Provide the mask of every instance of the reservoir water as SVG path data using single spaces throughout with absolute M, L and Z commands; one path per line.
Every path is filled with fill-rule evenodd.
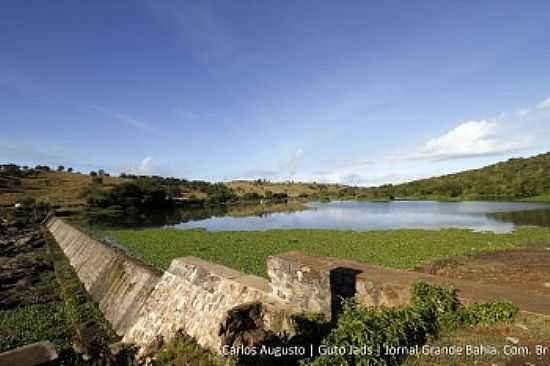
M 550 227 L 550 205 L 538 203 L 494 202 L 457 202 L 411 201 L 375 202 L 355 201 L 334 201 L 327 203 L 308 203 L 305 210 L 293 210 L 289 212 L 277 212 L 258 215 L 233 216 L 226 214 L 195 218 L 191 215 L 183 222 L 168 226 L 180 229 L 203 228 L 212 231 L 241 231 L 283 229 L 332 229 L 362 231 L 386 229 L 416 228 L 425 229 L 454 228 L 464 228 L 479 231 L 491 231 L 499 233 L 511 232 L 518 225 L 533 225 Z

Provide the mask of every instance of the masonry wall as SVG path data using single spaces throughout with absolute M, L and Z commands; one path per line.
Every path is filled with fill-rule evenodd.
M 177 258 L 173 260 L 168 270 L 163 273 L 127 255 L 121 251 L 95 240 L 60 219 L 52 217 L 45 224 L 62 249 L 85 287 L 99 306 L 105 317 L 125 342 L 137 344 L 143 349 L 160 335 L 166 340 L 180 330 L 196 339 L 199 344 L 219 353 L 223 344 L 254 342 L 269 334 L 288 334 L 292 332 L 291 319 L 300 309 L 274 297 L 269 292 L 267 280 L 192 257 Z
M 98 302 L 100 308 L 105 317 L 112 325 L 117 334 L 124 335 L 133 325 L 137 321 L 138 315 L 146 300 L 161 277 L 162 272 L 130 258 L 120 251 L 109 247 L 93 239 L 60 219 L 53 217 L 48 220 L 46 225 L 66 255 L 81 281 L 94 300 Z
M 418 280 L 422 280 L 442 285 L 453 285 L 435 276 L 414 272 L 398 270 L 353 261 L 327 257 L 309 256 L 300 252 L 292 251 L 270 257 L 267 262 L 268 274 L 270 279 L 269 286 L 271 294 L 282 301 L 289 301 L 301 307 L 304 312 L 316 313 L 329 320 L 335 317 L 340 310 L 342 298 L 354 297 L 367 306 L 395 306 L 404 305 L 409 302 L 411 286 Z
M 332 298 L 331 294 L 330 277 L 330 265 L 298 252 L 289 252 L 279 255 L 269 257 L 267 263 L 267 270 L 270 281 L 268 285 L 271 294 L 282 301 L 289 301 L 303 309 L 306 312 L 319 314 L 330 320 Z
M 151 342 L 155 336 L 160 335 L 167 339 L 180 329 L 197 340 L 199 344 L 208 348 L 218 350 L 225 344 L 231 345 L 239 334 L 248 331 L 252 337 L 263 336 L 258 330 L 282 333 L 291 331 L 290 318 L 296 310 L 284 303 L 275 301 L 268 293 L 267 281 L 262 278 L 245 274 L 223 266 L 210 263 L 194 257 L 186 257 L 173 260 L 170 266 L 143 307 L 138 321 L 124 337 L 125 342 L 145 345 Z M 243 312 L 242 318 L 235 320 L 251 324 L 241 329 L 232 327 L 228 315 L 233 309 L 238 308 L 245 310 L 253 305 L 257 305 L 255 313 Z

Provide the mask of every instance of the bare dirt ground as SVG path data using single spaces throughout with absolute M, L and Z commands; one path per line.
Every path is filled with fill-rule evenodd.
M 480 282 L 486 284 L 510 287 L 511 291 L 517 289 L 538 294 L 550 295 L 550 250 L 544 249 L 520 249 L 501 251 L 481 253 L 475 255 L 438 261 L 423 266 L 417 269 L 419 271 L 449 278 Z
M 454 279 L 471 281 L 486 285 L 495 285 L 508 287 L 511 292 L 538 295 L 550 295 L 550 250 L 544 246 L 537 248 L 521 248 L 510 250 L 480 253 L 474 255 L 438 261 L 419 267 L 417 271 Z M 501 351 L 499 355 L 483 356 L 473 358 L 438 358 L 422 357 L 417 360 L 412 360 L 406 365 L 458 365 L 465 364 L 513 366 L 518 365 L 550 365 L 550 317 L 520 314 L 517 320 L 511 324 L 488 327 L 474 327 L 455 332 L 441 338 L 435 344 L 488 344 L 496 346 Z M 501 352 L 505 347 L 518 354 L 505 355 Z M 543 355 L 536 353 L 537 347 L 545 347 L 547 352 Z

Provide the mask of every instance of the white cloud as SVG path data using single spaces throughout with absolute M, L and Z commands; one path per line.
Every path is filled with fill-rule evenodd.
M 169 176 L 173 175 L 173 171 L 169 168 L 163 165 L 158 163 L 152 156 L 145 156 L 141 161 L 138 166 L 131 167 L 128 169 L 121 169 L 121 171 L 126 171 L 131 174 L 140 175 L 152 175 Z
M 153 160 L 152 156 L 148 156 L 144 158 L 141 163 L 140 170 L 141 171 L 145 173 L 150 173 L 154 167 Z
M 532 138 L 529 136 L 505 136 L 506 131 L 501 123 L 482 120 L 464 122 L 449 132 L 439 137 L 429 140 L 421 150 L 409 157 L 413 160 L 430 160 L 437 161 L 473 157 L 496 155 L 511 152 L 530 147 Z
M 306 182 L 335 183 L 363 186 L 372 186 L 390 183 L 397 183 L 481 167 L 513 156 L 514 153 L 524 149 L 530 153 L 548 151 L 550 138 L 549 122 L 550 118 L 550 97 L 541 102 L 513 112 L 501 114 L 488 119 L 467 121 L 458 124 L 451 129 L 430 139 L 415 149 L 404 152 L 398 148 L 390 153 L 386 152 L 379 156 L 357 155 L 341 161 L 334 161 L 330 164 L 311 166 L 313 159 L 312 153 L 301 148 L 287 150 L 287 154 L 282 156 L 278 165 L 266 167 L 260 165 L 228 179 L 250 179 L 265 178 L 275 181 L 285 181 L 290 180 Z M 433 164 L 434 161 L 445 161 L 445 163 Z M 467 159 L 478 157 L 482 159 Z
M 537 109 L 545 109 L 550 108 L 550 97 L 547 98 L 539 103 L 538 105 L 537 103 Z
M 547 113 L 550 109 L 550 96 L 539 103 L 523 108 L 511 114 L 504 113 L 489 120 L 466 121 L 462 123 L 444 135 L 432 139 L 414 153 L 408 156 L 408 160 L 426 160 L 437 161 L 504 154 L 541 145 L 541 138 L 548 131 L 547 126 L 548 117 Z

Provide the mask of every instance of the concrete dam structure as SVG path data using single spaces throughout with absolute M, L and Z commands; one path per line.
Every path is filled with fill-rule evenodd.
M 178 330 L 195 338 L 200 345 L 219 353 L 221 346 L 256 339 L 263 334 L 279 334 L 291 332 L 291 318 L 300 310 L 289 302 L 281 301 L 271 294 L 267 279 L 245 274 L 236 270 L 191 257 L 178 258 L 173 260 L 167 271 L 162 272 L 129 256 L 119 249 L 111 247 L 90 237 L 59 218 L 51 217 L 46 221 L 46 226 L 69 260 L 86 289 L 97 303 L 104 316 L 112 325 L 117 334 L 123 337 L 124 342 L 134 344 L 142 348 L 154 341 L 157 335 L 169 340 Z M 243 317 L 248 321 L 242 322 Z
M 522 310 L 542 314 L 550 314 L 550 297 L 541 295 L 535 296 L 508 292 L 506 288 L 444 278 L 427 274 L 386 268 L 353 261 L 311 256 L 298 252 L 289 252 L 268 258 L 267 266 L 269 279 L 246 274 L 230 268 L 193 257 L 175 258 L 165 272 L 147 265 L 117 249 L 94 239 L 62 220 L 53 216 L 46 221 L 45 225 L 64 252 L 82 282 L 116 332 L 127 343 L 132 343 L 143 349 L 159 336 L 168 341 L 178 330 L 196 339 L 201 346 L 220 353 L 223 346 L 253 343 L 270 334 L 292 334 L 294 315 L 315 313 L 329 320 L 339 311 L 341 298 L 354 296 L 366 305 L 380 305 L 393 306 L 405 304 L 409 301 L 411 285 L 420 280 L 435 284 L 456 287 L 463 301 L 478 300 L 508 300 L 517 304 Z

